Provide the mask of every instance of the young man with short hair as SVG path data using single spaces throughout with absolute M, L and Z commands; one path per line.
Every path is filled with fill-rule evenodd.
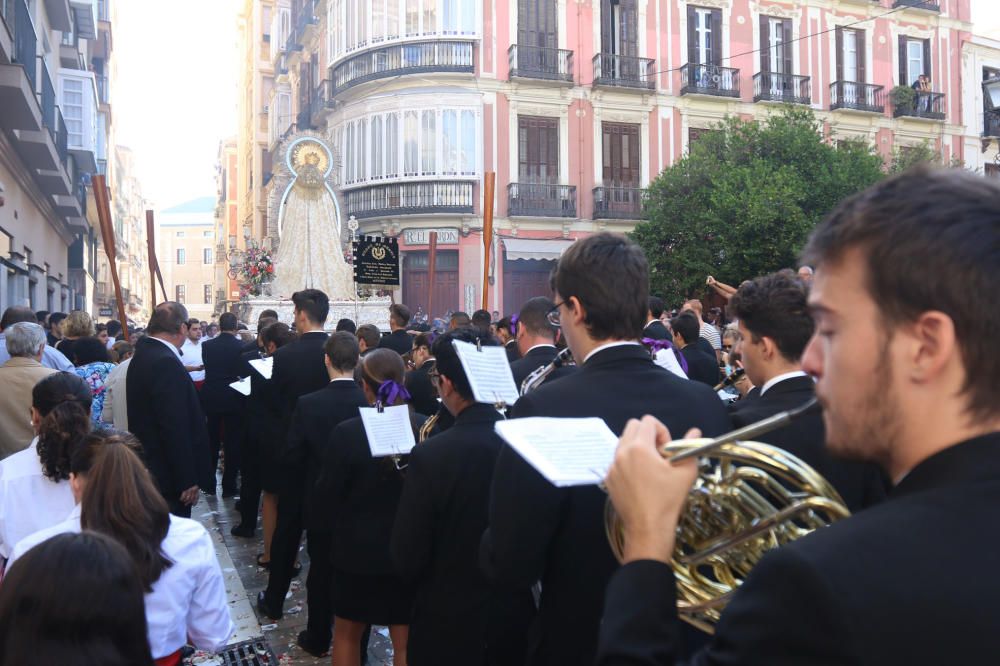
M 378 348 L 387 348 L 395 351 L 402 356 L 412 349 L 412 337 L 407 333 L 406 328 L 411 318 L 411 311 L 407 306 L 398 303 L 390 306 L 390 315 L 389 320 L 391 333 L 382 338 L 378 344 Z
M 707 353 L 702 349 L 699 343 L 699 323 L 695 316 L 689 311 L 684 311 L 670 322 L 674 333 L 674 341 L 687 363 L 687 375 L 690 380 L 702 383 L 714 387 L 719 381 L 720 372 L 714 356 Z
M 555 343 L 558 329 L 548 320 L 548 314 L 556 305 L 551 299 L 543 296 L 532 298 L 525 302 L 518 315 L 516 340 L 521 356 L 518 360 L 511 362 L 511 368 L 516 387 L 520 390 L 524 381 L 533 372 L 550 364 L 558 353 Z M 549 382 L 572 373 L 577 368 L 567 365 L 554 370 L 545 380 Z

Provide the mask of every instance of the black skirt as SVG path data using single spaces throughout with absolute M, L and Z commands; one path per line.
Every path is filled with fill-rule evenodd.
M 333 576 L 333 606 L 335 616 L 362 623 L 381 626 L 408 625 L 411 618 L 413 602 L 413 589 L 399 577 L 389 574 L 358 574 L 341 570 L 335 570 Z

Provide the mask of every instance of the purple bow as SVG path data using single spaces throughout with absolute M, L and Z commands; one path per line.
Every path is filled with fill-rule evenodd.
M 641 343 L 649 348 L 654 356 L 660 351 L 665 350 L 672 350 L 681 367 L 686 374 L 688 374 L 688 366 L 685 358 L 669 340 L 663 339 L 642 338 Z
M 519 315 L 515 314 L 511 316 L 510 327 L 510 332 L 512 337 L 516 337 L 517 331 L 517 324 L 519 320 Z
M 409 401 L 411 396 L 404 386 L 392 380 L 386 380 L 380 384 L 376 396 L 379 403 L 386 406 L 393 406 L 400 398 L 405 401 Z

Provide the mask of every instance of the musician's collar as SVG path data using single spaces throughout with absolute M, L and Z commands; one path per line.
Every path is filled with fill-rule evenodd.
M 616 341 L 607 342 L 599 345 L 592 349 L 585 357 L 583 361 L 584 364 L 592 357 L 599 352 L 610 348 L 631 345 L 640 346 L 639 342 L 628 340 L 614 340 Z
M 529 348 L 525 353 L 525 355 L 536 349 L 546 348 L 550 348 L 555 349 L 556 345 L 552 343 L 543 343 L 541 344 L 537 344 Z

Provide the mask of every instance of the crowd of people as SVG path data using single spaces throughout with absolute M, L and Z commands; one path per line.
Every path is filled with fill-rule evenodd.
M 711 299 L 691 299 L 670 309 L 651 292 L 643 250 L 624 236 L 602 232 L 573 242 L 552 270 L 550 294 L 528 299 L 516 313 L 456 312 L 435 322 L 399 303 L 390 306 L 388 331 L 342 318 L 328 333 L 329 300 L 321 290 L 295 292 L 293 323 L 268 310 L 246 328 L 229 312 L 217 324 L 190 319 L 181 303 L 160 303 L 144 330 L 116 342 L 121 326 L 108 322 L 105 341 L 85 313 L 46 317 L 11 307 L 0 324 L 9 360 L 0 367 L 0 555 L 7 565 L 0 591 L 0 663 L 176 663 L 183 644 L 217 650 L 233 630 L 209 535 L 189 514 L 202 493 L 239 497 L 234 537 L 262 540 L 258 564 L 268 570 L 268 584 L 255 600 L 260 617 L 280 620 L 304 536 L 308 552 L 306 629 L 297 637 L 300 648 L 340 666 L 364 664 L 370 627 L 388 626 L 396 664 L 582 665 L 893 664 L 985 663 L 992 656 L 991 582 L 964 580 L 968 552 L 992 558 L 991 502 L 1000 498 L 1000 415 L 994 386 L 1000 363 L 990 332 L 1000 329 L 997 312 L 985 302 L 1000 261 L 1000 188 L 968 173 L 920 170 L 887 180 L 841 204 L 813 233 L 801 267 L 750 278 L 734 288 L 707 276 Z M 677 436 L 716 436 L 818 399 L 824 408 L 756 438 L 797 457 L 827 480 L 854 516 L 769 553 L 731 597 L 713 636 L 679 622 L 672 562 L 679 516 L 700 469 L 693 462 L 673 463 L 657 450 Z M 599 417 L 621 440 L 605 485 L 556 487 L 497 435 L 498 420 L 533 417 Z M 510 407 L 478 403 L 455 342 L 504 347 L 520 398 Z M 416 445 L 408 455 L 374 456 L 360 409 L 405 406 Z M 607 492 L 624 524 L 624 564 L 616 559 L 603 526 Z M 92 661 L 65 661 L 67 651 L 96 655 Z

